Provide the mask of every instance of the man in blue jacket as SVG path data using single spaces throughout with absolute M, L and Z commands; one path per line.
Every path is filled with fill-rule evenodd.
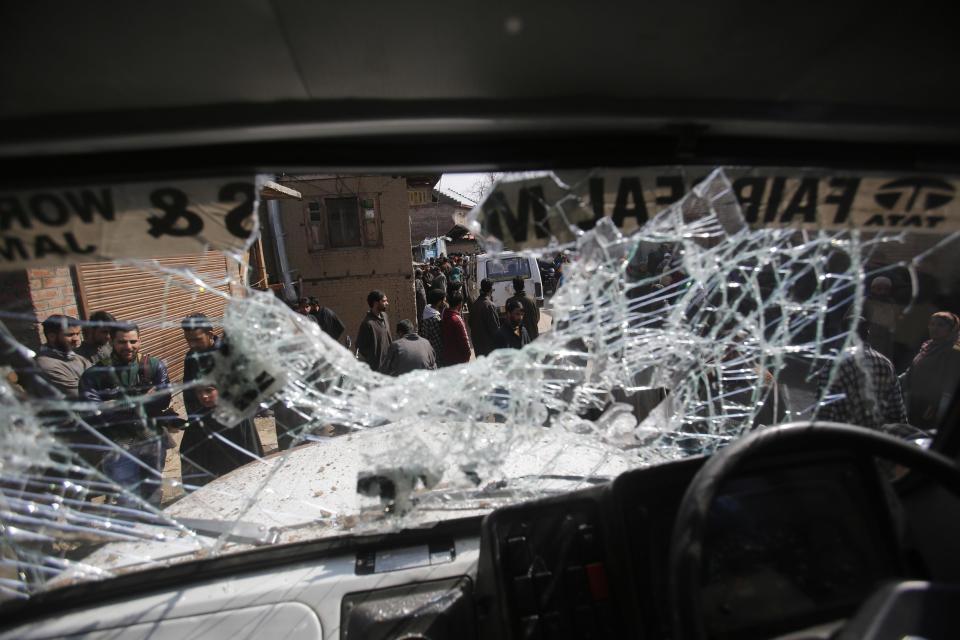
M 92 402 L 110 404 L 100 409 L 100 413 L 89 417 L 88 421 L 116 445 L 105 457 L 102 463 L 104 474 L 126 490 L 153 504 L 159 505 L 162 470 L 166 450 L 171 445 L 167 429 L 180 426 L 181 421 L 170 408 L 169 378 L 166 364 L 159 358 L 142 353 L 138 326 L 131 324 L 115 326 L 111 331 L 112 354 L 86 370 L 79 382 L 80 399 Z M 133 499 L 121 500 L 125 504 L 135 503 Z

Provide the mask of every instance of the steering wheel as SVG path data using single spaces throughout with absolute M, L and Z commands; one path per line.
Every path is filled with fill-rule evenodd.
M 814 452 L 826 449 L 845 449 L 875 455 L 928 475 L 956 496 L 960 498 L 960 468 L 943 455 L 922 449 L 911 443 L 874 430 L 831 422 L 803 422 L 771 428 L 748 435 L 713 454 L 694 477 L 682 499 L 674 525 L 669 556 L 669 590 L 674 636 L 675 640 L 702 640 L 707 638 L 700 595 L 700 580 L 704 539 L 710 507 L 724 481 L 747 460 L 757 456 L 786 452 Z

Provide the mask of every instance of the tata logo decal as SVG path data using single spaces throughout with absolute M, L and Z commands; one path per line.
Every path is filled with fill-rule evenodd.
M 955 193 L 955 186 L 941 179 L 935 178 L 904 178 L 891 181 L 881 186 L 875 194 L 875 199 L 878 204 L 885 209 L 902 213 L 918 213 L 937 209 L 944 206 L 953 200 Z
M 890 227 L 935 229 L 945 221 L 945 216 L 927 213 L 941 208 L 953 201 L 955 194 L 955 186 L 943 179 L 925 177 L 895 179 L 884 184 L 874 193 L 875 202 L 887 212 L 876 213 L 864 222 L 865 227 L 881 226 Z

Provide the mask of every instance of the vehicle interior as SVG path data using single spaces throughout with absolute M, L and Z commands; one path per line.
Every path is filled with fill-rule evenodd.
M 229 231 L 234 205 L 256 184 L 261 233 L 272 234 L 269 189 L 283 197 L 292 176 L 369 176 L 387 181 L 415 175 L 497 172 L 505 176 L 474 208 L 468 224 L 489 251 L 525 251 L 544 262 L 567 250 L 564 281 L 547 294 L 553 329 L 516 353 L 497 352 L 452 369 L 413 373 L 388 381 L 279 303 L 277 288 L 239 300 L 249 278 L 224 294 L 229 353 L 215 375 L 234 422 L 276 403 L 299 406 L 307 424 L 343 427 L 262 458 L 167 506 L 110 507 L 64 498 L 74 481 L 43 472 L 55 448 L 39 430 L 63 404 L 2 389 L 0 638 L 708 638 L 955 638 L 960 628 L 960 380 L 942 375 L 953 388 L 921 428 L 908 413 L 894 430 L 817 417 L 824 402 L 813 368 L 839 371 L 845 350 L 856 348 L 860 302 L 878 275 L 893 281 L 899 312 L 924 316 L 895 329 L 904 346 L 891 359 L 896 375 L 922 357 L 930 312 L 960 313 L 960 208 L 951 208 L 960 170 L 960 88 L 951 79 L 960 51 L 947 13 L 937 8 L 735 2 L 577 5 L 573 3 L 356 5 L 280 0 L 156 4 L 35 2 L 3 7 L 0 112 L 0 255 L 4 272 L 72 266 L 94 258 L 124 266 L 150 243 L 98 230 L 110 252 L 39 251 L 42 195 L 113 188 L 118 219 L 167 215 L 168 241 L 192 242 L 168 199 L 137 205 L 142 185 L 190 191 L 201 182 L 221 189 L 204 247 L 232 255 L 249 251 L 259 232 Z M 14 336 L 24 293 L 3 293 L 4 380 L 30 352 Z M 157 264 L 163 250 L 145 254 L 139 268 L 210 289 L 210 282 Z M 300 512 L 292 531 L 252 515 L 293 495 L 278 512 Z M 667 244 L 665 276 L 632 269 Z M 300 347 L 274 347 L 264 335 L 294 326 Z M 102 535 L 81 555 L 75 546 L 94 528 Z M 756 375 L 748 351 L 772 373 Z

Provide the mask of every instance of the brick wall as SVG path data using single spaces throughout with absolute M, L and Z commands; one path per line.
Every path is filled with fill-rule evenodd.
M 79 312 L 72 278 L 69 267 L 58 267 L 46 269 L 34 269 L 26 270 L 34 309 L 41 319 L 53 314 L 62 314 L 77 317 Z
M 418 245 L 426 238 L 430 238 L 445 234 L 455 225 L 454 213 L 464 214 L 468 209 L 441 202 L 439 203 L 427 203 L 409 207 L 409 213 L 412 245 Z
M 340 279 L 328 279 L 318 282 L 304 282 L 305 295 L 317 297 L 323 305 L 334 310 L 346 327 L 344 335 L 355 341 L 360 323 L 367 312 L 366 295 L 370 290 L 379 289 L 386 294 L 390 303 L 388 311 L 391 332 L 395 333 L 396 323 L 402 319 L 414 319 L 416 315 L 415 300 L 412 278 L 397 276 L 356 276 Z
M 303 193 L 303 201 L 282 201 L 280 206 L 287 256 L 296 282 L 302 282 L 302 295 L 315 296 L 324 304 L 334 310 L 346 326 L 345 334 L 355 338 L 359 324 L 367 311 L 366 296 L 371 289 L 384 290 L 390 301 L 389 316 L 393 331 L 398 320 L 416 318 L 406 178 L 400 177 L 366 176 L 315 176 L 301 175 L 285 183 Z M 309 201 L 341 195 L 358 194 L 364 198 L 374 198 L 378 201 L 381 245 L 375 246 L 315 250 L 310 243 L 307 226 Z
M 0 277 L 0 308 L 9 315 L 4 321 L 16 339 L 22 344 L 34 350 L 38 349 L 43 341 L 40 323 L 50 315 L 59 314 L 80 317 L 70 267 L 40 268 L 3 273 Z
M 479 243 L 475 240 L 472 239 L 468 240 L 460 240 L 446 243 L 449 254 L 458 253 L 473 254 L 478 253 L 481 251 Z

